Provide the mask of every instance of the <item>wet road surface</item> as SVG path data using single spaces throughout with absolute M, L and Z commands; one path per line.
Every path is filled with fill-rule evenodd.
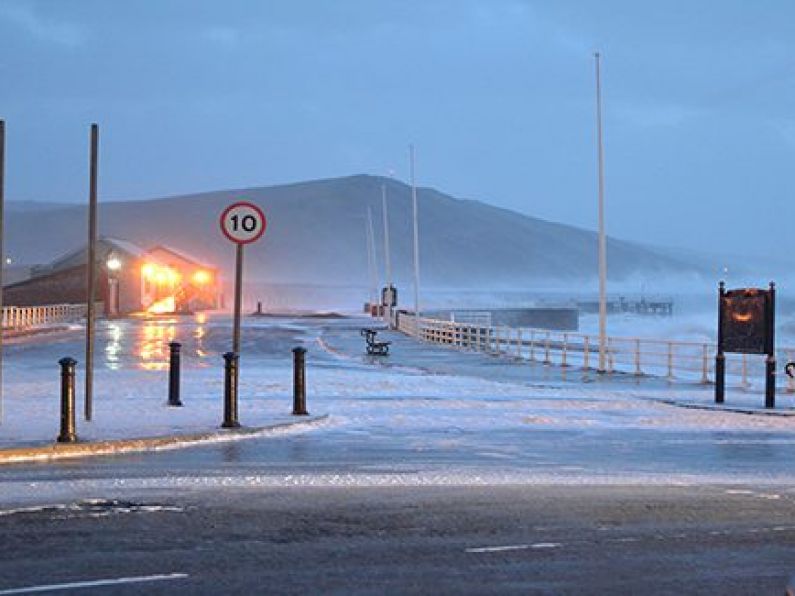
M 45 465 L 0 468 L 0 532 L 5 538 L 0 564 L 0 589 L 137 576 L 142 582 L 70 589 L 118 593 L 229 592 L 444 593 L 780 593 L 795 563 L 793 458 L 795 438 L 787 420 L 767 421 L 747 416 L 682 410 L 643 399 L 643 392 L 709 391 L 702 387 L 673 387 L 656 380 L 582 378 L 583 374 L 540 365 L 525 365 L 418 344 L 394 334 L 393 354 L 386 361 L 363 356 L 358 321 L 257 320 L 245 329 L 242 381 L 266 406 L 281 407 L 289 393 L 289 351 L 295 344 L 309 347 L 309 411 L 331 414 L 329 424 L 309 432 L 174 451 Z M 228 319 L 112 322 L 102 328 L 98 378 L 106 383 L 120 373 L 164 371 L 167 340 L 184 342 L 185 372 L 198 392 L 228 347 Z M 80 351 L 80 334 L 11 346 L 7 359 L 21 383 L 36 383 L 59 357 Z M 142 399 L 161 388 L 140 384 Z M 13 511 L 37 505 L 51 506 L 40 510 Z M 78 503 L 94 498 L 97 507 Z

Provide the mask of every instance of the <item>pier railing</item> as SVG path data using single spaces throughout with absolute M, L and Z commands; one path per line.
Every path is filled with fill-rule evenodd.
M 44 325 L 62 322 L 76 321 L 86 316 L 86 304 L 59 304 L 55 305 L 20 307 L 12 306 L 4 307 L 0 316 L 3 329 L 12 330 L 19 330 Z
M 397 324 L 400 331 L 419 340 L 458 349 L 476 351 L 518 360 L 591 370 L 597 370 L 599 353 L 599 335 L 528 328 L 519 328 L 425 318 L 417 318 L 410 314 L 400 313 Z M 713 383 L 716 345 L 712 342 L 680 341 L 659 339 L 609 336 L 606 340 L 606 353 L 605 372 L 652 376 L 703 383 Z M 727 380 L 744 387 L 764 378 L 764 355 L 726 354 L 726 368 Z M 784 374 L 785 363 L 795 360 L 795 347 L 778 347 L 776 355 L 778 364 L 777 373 L 789 391 L 795 392 L 795 381 Z

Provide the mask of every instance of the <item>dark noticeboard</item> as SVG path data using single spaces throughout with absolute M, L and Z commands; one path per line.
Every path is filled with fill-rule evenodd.
M 728 290 L 722 295 L 720 304 L 722 311 L 721 324 L 722 348 L 724 352 L 755 354 L 767 354 L 771 343 L 769 335 L 772 315 L 771 291 L 753 288 Z
M 775 371 L 776 367 L 775 350 L 775 284 L 771 282 L 768 289 L 749 288 L 726 290 L 724 282 L 719 282 L 718 337 L 715 371 L 715 403 L 724 403 L 726 368 L 726 352 L 749 354 L 765 354 L 765 408 L 775 408 Z

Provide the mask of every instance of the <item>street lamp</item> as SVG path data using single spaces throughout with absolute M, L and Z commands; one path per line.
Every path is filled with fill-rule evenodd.
M 120 270 L 122 266 L 121 260 L 115 256 L 111 255 L 107 260 L 106 265 L 108 270 L 115 272 Z
M 108 271 L 108 290 L 107 303 L 105 308 L 106 316 L 117 316 L 119 313 L 119 281 L 117 275 L 122 267 L 122 262 L 115 254 L 110 253 L 106 261 L 106 267 Z

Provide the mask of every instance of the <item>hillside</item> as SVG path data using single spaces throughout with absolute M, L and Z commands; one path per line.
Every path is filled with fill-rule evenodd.
M 157 199 L 101 203 L 99 218 L 100 233 L 130 240 L 143 246 L 166 243 L 189 252 L 206 261 L 230 267 L 235 252 L 218 230 L 217 217 L 226 204 L 241 197 L 261 205 L 270 221 L 265 239 L 246 250 L 246 270 L 252 281 L 338 285 L 360 285 L 368 283 L 365 228 L 367 205 L 373 209 L 379 263 L 383 264 L 381 185 L 387 184 L 393 266 L 398 283 L 405 286 L 411 278 L 411 195 L 409 186 L 390 179 L 363 175 L 268 187 L 221 191 Z M 596 272 L 596 238 L 593 232 L 529 217 L 473 200 L 457 199 L 430 188 L 419 189 L 422 280 L 424 286 L 481 288 L 485 286 L 529 286 L 540 280 L 576 281 L 593 278 Z M 86 242 L 85 207 L 41 204 L 27 210 L 21 202 L 8 210 L 7 253 L 19 264 L 43 263 Z M 671 273 L 701 273 L 700 267 L 654 249 L 612 239 L 608 240 L 609 277 L 617 281 L 639 274 L 649 277 Z

